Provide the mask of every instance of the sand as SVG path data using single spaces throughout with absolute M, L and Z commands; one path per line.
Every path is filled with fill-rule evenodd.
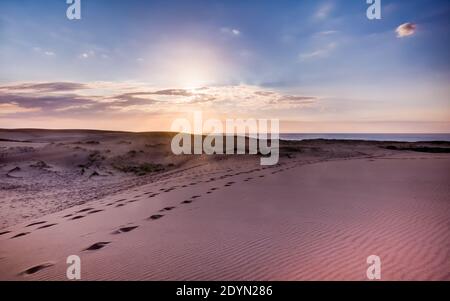
M 258 158 L 233 156 L 225 158 L 196 157 L 180 160 L 171 168 L 141 176 L 119 173 L 101 179 L 71 175 L 66 155 L 50 155 L 50 150 L 37 150 L 28 159 L 34 162 L 45 154 L 45 161 L 60 179 L 61 189 L 70 190 L 70 179 L 79 179 L 73 189 L 90 185 L 95 197 L 83 199 L 71 193 L 59 200 L 51 185 L 46 185 L 51 202 L 45 201 L 40 193 L 29 200 L 29 206 L 10 207 L 15 203 L 20 204 L 21 190 L 9 187 L 8 198 L 2 200 L 2 228 L 0 232 L 0 280 L 66 280 L 67 256 L 80 255 L 82 280 L 366 280 L 367 256 L 374 254 L 382 259 L 382 280 L 450 280 L 448 265 L 450 261 L 450 155 L 386 150 L 381 143 L 334 142 L 314 141 L 285 146 L 284 155 L 279 165 L 261 168 Z M 46 176 L 39 182 L 26 166 L 29 162 L 21 161 L 20 170 L 11 173 L 23 178 L 2 177 L 2 184 L 17 185 L 32 182 L 38 192 Z M 5 172 L 18 163 L 9 154 L 3 158 L 1 170 Z M 118 159 L 111 156 L 96 168 L 101 174 L 111 170 L 105 162 Z M 71 148 L 72 144 L 58 132 L 63 147 Z M 151 157 L 158 163 L 168 159 L 163 155 Z M 44 133 L 38 139 L 47 141 L 49 133 Z M 4 152 L 18 151 L 8 146 L 4 146 Z M 65 167 L 54 158 L 64 158 Z M 102 135 L 100 145 L 105 145 L 107 139 Z M 29 211 L 35 216 L 21 217 Z M 7 219 L 8 211 L 15 217 Z M 94 144 L 82 147 L 100 147 Z

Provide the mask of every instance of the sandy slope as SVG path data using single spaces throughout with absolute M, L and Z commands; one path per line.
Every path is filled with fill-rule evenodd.
M 448 265 L 450 261 L 450 202 L 449 179 L 450 155 L 409 153 L 386 157 L 324 161 L 315 163 L 306 157 L 283 161 L 282 165 L 264 169 L 253 162 L 227 161 L 228 166 L 208 164 L 94 200 L 84 205 L 74 207 L 0 230 L 0 280 L 30 280 L 65 279 L 66 257 L 73 254 L 80 255 L 82 263 L 82 279 L 225 280 L 365 280 L 367 255 L 376 254 L 382 259 L 382 279 L 387 280 L 450 280 Z
M 0 130 L 0 229 L 22 222 L 34 219 L 78 205 L 97 200 L 106 196 L 156 181 L 161 177 L 167 177 L 203 165 L 214 166 L 225 171 L 231 164 L 233 169 L 239 170 L 249 164 L 255 166 L 260 158 L 256 156 L 188 156 L 176 156 L 171 153 L 170 145 L 172 133 L 135 133 L 77 130 Z M 281 142 L 281 162 L 297 158 L 305 160 L 309 158 L 318 159 L 384 155 L 394 152 L 378 147 L 383 144 L 359 142 L 339 142 L 312 141 L 308 142 Z

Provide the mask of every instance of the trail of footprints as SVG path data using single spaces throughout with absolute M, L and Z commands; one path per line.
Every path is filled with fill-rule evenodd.
M 181 186 L 176 185 L 168 188 L 160 188 L 158 192 L 146 192 L 140 195 L 136 195 L 134 199 L 128 200 L 124 198 L 106 204 L 105 207 L 112 207 L 119 208 L 131 203 L 141 200 L 140 197 L 152 198 L 157 196 L 161 193 L 165 193 L 170 192 L 179 187 L 184 188 L 196 185 L 203 182 L 208 183 L 229 178 L 230 177 L 257 172 L 270 168 L 274 168 L 273 166 L 271 167 L 256 168 L 246 171 L 242 171 L 235 173 L 230 173 L 216 177 L 212 177 L 205 181 L 192 182 Z M 92 207 L 88 207 L 77 211 L 73 213 L 62 216 L 69 221 L 79 220 L 89 215 L 104 211 L 103 209 L 96 209 Z M 37 221 L 39 222 L 34 222 L 25 226 L 27 228 L 35 226 L 40 226 L 35 229 L 36 230 L 48 228 L 58 225 L 55 223 L 46 224 L 46 221 Z M 128 232 L 138 227 L 139 226 L 127 227 L 114 231 L 115 234 L 119 233 Z M 194 195 L 189 199 L 182 201 L 181 204 L 190 204 L 200 197 L 200 195 Z M 13 235 L 10 239 L 18 238 L 30 234 L 30 230 Z M 156 220 L 162 218 L 165 214 L 155 214 L 147 218 L 147 220 Z M 162 208 L 159 212 L 167 212 L 176 209 L 176 206 Z M 296 167 L 296 164 L 286 169 L 282 168 L 271 173 L 274 174 Z M 211 194 L 220 188 L 217 187 L 213 187 L 206 192 L 206 194 Z M 187 175 L 193 176 L 204 175 L 204 172 L 200 173 L 191 172 Z M 223 187 L 229 187 L 237 183 L 233 181 L 229 181 Z M 11 231 L 0 232 L 0 236 L 11 233 Z M 242 181 L 247 182 L 253 179 L 252 177 L 247 177 Z M 259 175 L 260 179 L 266 176 L 264 175 Z M 231 169 L 227 169 L 226 172 L 231 172 Z M 224 170 L 217 169 L 219 172 Z M 164 184 L 168 184 L 167 180 Z
M 230 177 L 259 172 L 269 168 L 274 168 L 279 167 L 270 174 L 276 174 L 296 167 L 303 164 L 295 164 L 289 167 L 283 168 L 279 168 L 286 163 L 282 163 L 277 166 L 255 168 L 247 171 L 243 171 L 235 173 L 230 173 L 215 177 L 211 177 L 205 181 L 199 181 L 193 182 L 179 186 L 177 185 L 166 188 L 159 189 L 159 192 L 145 192 L 130 199 L 123 198 L 106 204 L 105 207 L 119 208 L 131 203 L 146 199 L 151 199 L 163 193 L 171 192 L 179 187 L 184 188 L 202 183 L 209 183 L 226 179 Z M 97 209 L 92 207 L 88 207 L 66 215 L 61 217 L 67 221 L 72 221 L 84 218 L 89 215 L 104 211 L 104 209 Z M 144 220 L 148 222 L 156 221 L 164 217 L 168 213 L 178 208 L 175 206 L 168 206 L 159 210 L 158 213 L 151 215 Z M 32 275 L 43 269 L 48 268 L 55 264 L 51 262 L 47 262 L 29 268 L 21 272 L 19 275 Z M 35 227 L 35 230 L 49 228 L 58 224 L 45 221 L 38 221 L 25 226 L 25 228 L 30 228 Z M 113 242 L 109 241 L 101 241 L 93 244 L 82 250 L 84 252 L 97 251 L 107 246 Z M 140 225 L 126 225 L 118 228 L 110 233 L 112 235 L 118 235 L 130 232 L 138 228 Z M 194 195 L 188 199 L 181 201 L 180 205 L 187 205 L 196 201 L 202 195 Z M 15 239 L 29 234 L 33 231 L 25 231 L 9 237 Z M 205 194 L 211 194 L 221 188 L 212 186 Z M 229 181 L 224 184 L 224 188 L 233 186 L 237 182 Z M 246 182 L 253 180 L 255 177 L 248 177 L 242 180 Z M 11 233 L 11 231 L 2 231 L 0 236 Z M 266 177 L 262 174 L 257 176 L 260 178 Z M 191 172 L 192 177 L 199 175 Z M 233 171 L 228 169 L 227 172 Z M 164 184 L 168 184 L 167 180 Z

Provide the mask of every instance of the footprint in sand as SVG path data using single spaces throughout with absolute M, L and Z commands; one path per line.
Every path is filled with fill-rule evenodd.
M 80 219 L 86 216 L 80 215 L 76 216 L 75 216 L 70 219 L 71 220 L 75 220 Z
M 120 228 L 112 233 L 113 234 L 119 234 L 129 232 L 139 227 L 137 226 L 131 226 L 127 227 L 124 227 Z
M 193 202 L 192 200 L 186 200 L 182 202 L 180 203 L 182 204 L 189 204 Z
M 195 199 L 200 197 L 200 195 L 195 195 L 191 197 L 191 199 Z
M 26 227 L 31 227 L 32 226 L 46 223 L 46 221 L 38 221 L 40 222 L 36 222 L 26 225 Z
M 2 231 L 4 232 L 0 232 L 0 236 L 6 234 L 10 233 L 12 231 Z
M 24 236 L 30 234 L 30 232 L 24 232 L 20 233 L 10 238 L 12 239 Z
M 155 214 L 157 215 L 153 215 L 146 219 L 149 220 L 155 220 L 159 219 L 165 215 L 163 215 Z
M 89 251 L 98 250 L 104 247 L 110 243 L 111 242 L 98 242 L 94 244 L 83 250 L 84 251 Z
M 43 229 L 51 227 L 58 224 L 54 223 L 53 224 L 49 224 L 45 225 L 42 226 L 37 228 L 38 229 Z
M 20 275 L 31 275 L 43 269 L 50 267 L 54 265 L 53 263 L 47 262 L 49 263 L 44 263 L 27 269 L 19 274 Z
M 98 209 L 97 210 L 93 210 L 86 213 L 88 214 L 92 214 L 104 211 L 105 210 Z
M 126 206 L 123 204 L 117 204 L 115 207 L 117 208 L 118 207 Z
M 68 214 L 64 216 L 62 217 L 65 218 L 73 216 L 73 214 Z
M 166 207 L 160 210 L 160 212 L 166 211 L 170 211 L 176 208 L 177 207 L 172 206 L 170 207 Z
M 92 210 L 95 208 L 85 208 L 76 212 L 74 213 L 80 213 Z

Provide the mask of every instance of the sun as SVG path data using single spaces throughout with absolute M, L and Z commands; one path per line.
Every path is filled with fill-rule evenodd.
M 178 72 L 174 76 L 177 86 L 184 89 L 193 89 L 198 88 L 212 84 L 214 82 L 216 74 L 215 75 L 215 70 L 211 68 L 211 63 L 204 61 L 198 61 L 190 59 L 186 60 L 182 59 L 184 60 L 180 60 Z
M 190 41 L 173 41 L 165 45 L 158 50 L 160 54 L 165 54 L 156 63 L 151 65 L 152 74 L 162 79 L 164 86 L 172 86 L 185 89 L 193 89 L 211 85 L 220 81 L 221 75 L 225 69 L 225 64 L 223 59 L 219 56 L 219 51 L 210 44 Z

